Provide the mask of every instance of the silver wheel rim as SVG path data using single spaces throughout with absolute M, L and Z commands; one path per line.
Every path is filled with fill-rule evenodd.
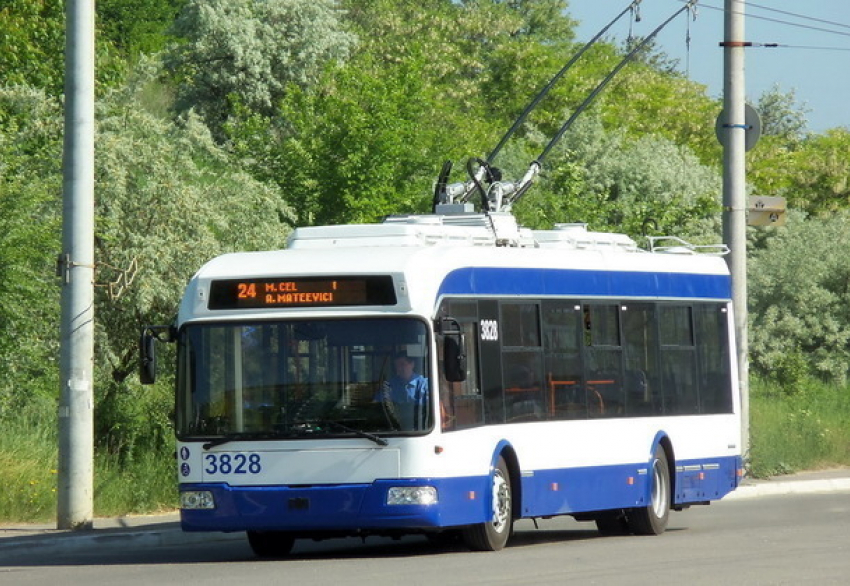
M 508 481 L 503 475 L 500 469 L 497 468 L 494 472 L 492 497 L 493 501 L 493 528 L 499 533 L 505 531 L 509 523 L 511 511 L 511 500 L 510 487 Z
M 659 460 L 656 459 L 653 463 L 653 479 L 651 499 L 652 510 L 657 518 L 663 518 L 666 513 L 669 498 L 667 484 L 667 480 L 663 476 L 663 472 L 659 465 Z

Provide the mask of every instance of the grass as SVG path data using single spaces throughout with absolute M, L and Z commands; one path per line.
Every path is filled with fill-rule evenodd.
M 4 487 L 0 493 L 0 523 L 21 522 L 49 522 L 56 519 L 58 448 L 55 408 L 51 404 L 50 409 L 33 407 L 28 411 L 0 421 L 3 431 L 0 435 L 0 484 Z M 149 513 L 176 508 L 177 496 L 174 450 L 173 445 L 156 452 L 144 452 L 130 461 L 108 453 L 96 453 L 94 463 L 94 515 L 99 516 L 114 516 Z
M 805 381 L 792 390 L 779 388 L 763 381 L 755 380 L 751 383 L 750 475 L 764 477 L 797 471 L 850 465 L 850 387 L 831 385 L 812 380 Z M 3 430 L 0 441 L 0 523 L 21 522 L 50 522 L 56 519 L 57 444 L 55 408 L 52 402 L 0 421 Z M 96 516 L 113 516 L 149 513 L 175 509 L 177 497 L 175 463 L 172 444 L 155 451 L 136 450 L 137 455 L 131 460 L 106 453 L 98 453 L 95 457 L 94 507 Z
M 759 478 L 799 471 L 850 465 L 850 387 L 823 383 L 817 380 L 807 379 L 793 389 L 783 389 L 762 381 L 754 380 L 751 386 L 750 399 L 750 475 Z
M 40 521 L 55 516 L 56 503 L 57 455 L 57 437 L 55 425 L 39 416 L 37 409 L 6 419 L 1 423 L 3 431 L 0 435 L 0 481 L 4 489 L 0 492 L 0 522 L 21 521 Z

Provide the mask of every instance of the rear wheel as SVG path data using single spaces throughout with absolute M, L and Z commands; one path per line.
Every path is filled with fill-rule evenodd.
M 651 477 L 650 502 L 648 506 L 633 509 L 628 516 L 630 529 L 637 535 L 659 535 L 665 531 L 668 523 L 671 504 L 671 482 L 668 462 L 666 453 L 662 447 L 658 445 L 652 461 L 650 473 Z
M 463 537 L 465 542 L 470 549 L 478 551 L 499 551 L 505 546 L 512 531 L 513 524 L 512 507 L 512 494 L 509 473 L 504 459 L 500 457 L 492 476 L 492 517 L 490 521 L 470 526 L 463 530 Z
M 287 556 L 290 552 L 294 544 L 294 537 L 290 534 L 286 532 L 272 531 L 247 531 L 247 538 L 252 549 L 257 556 L 263 558 L 278 558 Z

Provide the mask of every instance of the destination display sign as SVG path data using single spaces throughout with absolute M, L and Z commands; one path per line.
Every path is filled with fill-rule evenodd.
M 210 310 L 296 307 L 324 307 L 370 305 L 395 305 L 396 297 L 391 276 L 341 276 L 339 277 L 301 277 L 289 278 L 283 277 L 248 279 L 229 279 L 212 281 L 208 306 Z

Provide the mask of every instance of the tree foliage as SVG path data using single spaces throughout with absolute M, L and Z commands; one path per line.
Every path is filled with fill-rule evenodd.
M 793 171 L 787 191 L 787 195 L 792 204 L 813 214 L 830 214 L 850 207 L 850 145 L 850 130 L 839 128 L 829 130 L 822 134 L 809 136 L 795 153 Z
M 432 184 L 443 160 L 465 154 L 483 142 L 481 126 L 475 124 L 476 116 L 445 107 L 439 96 L 441 88 L 430 85 L 422 71 L 428 67 L 425 54 L 396 63 L 376 63 L 369 54 L 355 56 L 350 67 L 330 70 L 321 85 L 322 91 L 292 89 L 282 102 L 280 116 L 272 120 L 252 115 L 230 126 L 230 139 L 255 173 L 276 183 L 284 190 L 297 212 L 299 224 L 375 221 L 386 214 L 430 210 Z
M 647 135 L 629 143 L 624 132 L 606 132 L 598 119 L 590 118 L 574 127 L 564 138 L 562 146 L 554 152 L 553 159 L 557 162 L 551 172 L 545 174 L 538 189 L 545 194 L 538 197 L 529 197 L 517 205 L 516 215 L 525 222 L 528 216 L 540 215 L 540 210 L 527 210 L 541 205 L 541 201 L 555 199 L 561 206 L 543 205 L 551 211 L 545 216 L 549 226 L 555 222 L 588 222 L 592 229 L 625 232 L 633 236 L 676 235 L 692 239 L 698 243 L 715 243 L 719 242 L 720 177 L 716 170 L 703 166 L 689 149 L 660 136 Z
M 5 84 L 26 84 L 42 88 L 55 95 L 61 92 L 63 86 L 64 56 L 64 0 L 6 0 L 0 7 L 0 71 Z
M 51 395 L 58 387 L 56 354 L 58 343 L 58 286 L 55 275 L 55 261 L 59 248 L 60 206 L 56 205 L 61 183 L 61 104 L 38 89 L 0 86 L 0 222 L 0 417 L 9 409 L 28 400 L 29 395 Z
M 134 62 L 142 55 L 150 55 L 162 50 L 171 38 L 168 32 L 181 9 L 188 0 L 97 0 L 96 6 L 99 32 L 127 61 Z
M 847 156 L 850 148 L 850 129 L 835 128 L 820 134 L 808 134 L 803 139 L 789 141 L 780 137 L 768 136 L 750 154 L 751 179 L 760 194 L 780 195 L 786 198 L 790 207 L 814 215 L 827 215 L 850 207 L 850 160 Z
M 850 246 L 850 213 L 846 209 L 827 218 L 807 218 L 801 214 L 793 214 L 785 228 L 777 229 L 761 248 L 752 253 L 749 265 L 750 351 L 753 366 L 764 375 L 784 380 L 789 371 L 807 367 L 811 373 L 842 383 L 846 381 L 850 359 L 850 270 L 844 251 Z
M 192 114 L 174 124 L 148 113 L 136 96 L 154 75 L 142 76 L 135 84 L 106 98 L 99 109 L 97 180 L 98 202 L 95 246 L 97 266 L 96 309 L 96 335 L 99 405 L 98 423 L 99 437 L 113 449 L 129 453 L 151 427 L 159 439 L 168 436 L 167 412 L 160 408 L 169 401 L 170 388 L 159 394 L 157 418 L 142 407 L 150 405 L 151 397 L 144 399 L 134 378 L 138 361 L 138 336 L 143 324 L 168 324 L 174 318 L 185 283 L 200 265 L 216 255 L 235 250 L 280 248 L 287 238 L 290 213 L 276 187 L 264 185 L 239 171 L 226 152 L 216 145 L 206 127 Z
M 808 110 L 803 106 L 798 105 L 794 91 L 782 92 L 778 85 L 774 85 L 771 89 L 765 92 L 759 97 L 756 108 L 761 120 L 761 131 L 764 136 L 779 137 L 789 142 L 796 142 L 801 140 L 806 136 L 807 121 L 806 114 Z
M 214 131 L 218 130 L 231 113 L 233 99 L 260 114 L 271 114 L 290 83 L 303 88 L 316 82 L 327 62 L 345 59 L 355 41 L 354 36 L 342 29 L 339 12 L 332 0 L 189 0 L 175 23 L 174 32 L 183 40 L 168 53 L 166 63 L 177 79 L 177 108 L 180 112 L 194 108 Z
M 50 95 L 59 96 L 64 88 L 65 54 L 65 2 L 61 0 L 4 0 L 0 5 L 0 68 L 3 83 L 27 85 L 43 89 Z M 149 54 L 161 50 L 169 39 L 167 31 L 173 22 L 179 8 L 187 0 L 99 0 L 96 4 L 95 61 L 98 91 L 119 84 L 124 77 L 128 63 L 135 63 L 141 54 Z
M 278 190 L 262 184 L 240 172 L 196 117 L 190 115 L 174 124 L 145 112 L 130 90 L 110 95 L 100 108 L 97 143 L 100 154 L 96 168 L 98 195 L 96 257 L 103 266 L 98 273 L 100 300 L 103 305 L 100 314 L 101 333 L 112 341 L 100 345 L 114 379 L 122 382 L 134 368 L 136 335 L 143 324 L 167 321 L 175 315 L 183 283 L 204 262 L 219 253 L 241 249 L 260 249 L 282 246 L 288 233 L 286 226 L 290 214 Z M 118 295 L 119 286 L 133 278 Z

